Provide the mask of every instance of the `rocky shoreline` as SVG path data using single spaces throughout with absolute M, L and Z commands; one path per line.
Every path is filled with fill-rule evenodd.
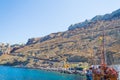
M 42 70 L 49 71 L 53 71 L 61 73 L 70 74 L 76 74 L 81 76 L 85 76 L 85 75 L 84 71 L 77 70 L 73 70 L 62 68 L 49 68 L 37 67 L 23 67 L 17 66 L 13 66 L 11 67 L 19 68 L 32 69 Z
M 83 75 L 84 77 L 85 73 L 83 71 L 77 70 L 73 70 L 62 68 L 45 68 L 41 67 L 37 68 L 33 68 L 29 67 L 29 69 L 36 69 L 49 71 L 53 71 L 63 73 L 72 74 L 76 74 Z M 28 68 L 27 66 L 26 68 Z

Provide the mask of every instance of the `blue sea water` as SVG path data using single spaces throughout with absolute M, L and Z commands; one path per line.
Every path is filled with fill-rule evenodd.
M 10 67 L 0 66 L 0 80 L 83 80 L 83 77 L 79 75 L 69 74 L 60 73 L 56 72 L 47 71 L 35 69 L 31 69 L 19 68 Z

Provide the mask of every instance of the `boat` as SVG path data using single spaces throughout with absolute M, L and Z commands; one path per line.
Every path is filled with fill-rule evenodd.
M 106 60 L 105 45 L 105 38 L 104 40 L 105 36 L 105 33 L 104 28 L 101 36 L 99 36 L 99 40 L 101 41 L 100 48 L 100 53 L 99 54 L 101 55 L 100 58 L 101 56 L 99 64 L 97 64 L 97 65 L 92 63 L 92 64 L 89 68 L 89 70 L 93 71 L 92 72 L 92 76 L 91 74 L 92 78 L 92 79 L 89 80 L 120 80 L 119 77 L 119 72 L 112 67 L 108 65 L 107 64 Z M 94 58 L 95 60 L 95 57 L 91 56 L 91 58 L 93 61 L 94 62 L 95 62 Z

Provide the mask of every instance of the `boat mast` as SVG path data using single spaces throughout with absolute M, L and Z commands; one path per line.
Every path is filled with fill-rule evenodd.
M 104 27 L 103 25 L 103 29 L 102 40 L 102 44 L 101 48 L 102 46 L 101 55 L 102 55 L 101 58 L 101 65 L 102 65 L 106 66 L 105 53 L 105 32 Z

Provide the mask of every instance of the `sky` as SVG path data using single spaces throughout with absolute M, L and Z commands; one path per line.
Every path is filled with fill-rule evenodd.
M 26 43 L 29 38 L 40 37 L 42 37 L 51 33 L 62 32 L 68 30 L 68 27 L 72 24 L 78 23 L 83 21 L 87 19 L 91 19 L 93 17 L 97 15 L 102 15 L 107 13 L 111 13 L 111 12 L 116 10 L 120 8 L 120 0 L 0 0 L 0 42 L 1 42 L 13 44 L 19 43 L 18 44 L 22 43 Z

